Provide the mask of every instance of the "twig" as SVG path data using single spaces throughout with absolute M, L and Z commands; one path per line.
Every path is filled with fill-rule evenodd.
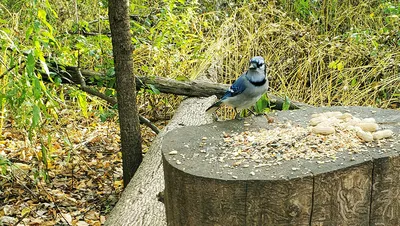
M 10 172 L 11 176 L 17 179 L 17 183 L 21 186 L 27 191 L 35 198 L 37 199 L 38 197 L 38 195 L 37 195 L 30 189 L 24 184 L 23 183 L 19 183 L 20 178 L 16 177 L 13 171 L 11 170 Z M 14 165 L 13 166 L 18 168 L 22 174 L 23 174 L 28 178 L 29 178 L 29 174 L 28 176 L 23 170 L 21 170 L 18 166 Z
M 102 21 L 108 20 L 108 18 L 106 17 L 99 17 L 99 19 L 98 19 L 93 20 L 87 23 L 91 24 L 96 23 Z
M 18 225 L 30 212 L 31 211 L 27 212 L 23 215 L 21 216 L 23 217 L 19 218 L 19 220 L 13 225 Z
M 108 96 L 94 89 L 87 86 L 82 75 L 81 71 L 77 67 L 77 71 L 78 75 L 77 78 L 80 85 L 80 89 L 90 94 L 98 97 L 105 100 L 110 104 L 112 105 L 116 105 L 117 104 L 117 100 L 114 98 Z M 151 129 L 157 134 L 159 134 L 159 129 L 152 123 L 146 118 L 140 115 L 139 116 L 139 122 L 147 126 Z
M 93 32 L 88 32 L 81 30 L 83 31 L 76 32 L 72 32 L 71 30 L 70 34 L 80 35 L 87 36 L 98 36 L 102 35 L 104 36 L 111 37 L 111 33 L 109 32 L 105 33 Z
M 4 72 L 0 75 L 0 80 L 2 78 L 8 73 L 12 70 L 18 65 L 17 64 L 13 65 L 13 66 L 9 68 Z

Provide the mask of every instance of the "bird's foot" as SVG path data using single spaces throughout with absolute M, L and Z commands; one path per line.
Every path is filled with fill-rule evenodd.
M 253 110 L 247 109 L 249 112 L 255 116 L 258 116 L 259 114 L 252 111 Z

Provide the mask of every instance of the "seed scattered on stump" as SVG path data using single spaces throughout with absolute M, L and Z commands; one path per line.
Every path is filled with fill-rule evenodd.
M 272 129 L 261 129 L 257 131 L 246 131 L 239 133 L 222 133 L 223 141 L 217 145 L 222 152 L 215 155 L 207 156 L 209 163 L 231 161 L 231 163 L 225 166 L 232 168 L 242 167 L 245 168 L 249 167 L 249 163 L 254 163 L 253 167 L 257 168 L 278 165 L 282 164 L 282 161 L 302 158 L 300 159 L 313 160 L 319 164 L 336 161 L 338 152 L 342 152 L 346 151 L 351 154 L 358 153 L 362 151 L 367 151 L 366 147 L 375 143 L 379 146 L 385 139 L 395 136 L 391 130 L 379 130 L 379 126 L 373 118 L 360 119 L 348 113 L 344 113 L 338 112 L 326 112 L 312 115 L 308 127 L 297 126 L 292 122 L 275 123 Z M 301 168 L 293 167 L 291 171 L 296 171 Z

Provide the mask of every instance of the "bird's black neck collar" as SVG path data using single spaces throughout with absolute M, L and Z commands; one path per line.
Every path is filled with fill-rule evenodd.
M 264 78 L 263 80 L 259 81 L 255 82 L 257 81 L 250 81 L 249 79 L 249 82 L 255 86 L 262 86 L 266 83 L 266 79 Z

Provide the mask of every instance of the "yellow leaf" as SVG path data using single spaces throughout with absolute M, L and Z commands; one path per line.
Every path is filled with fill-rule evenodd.
M 38 18 L 42 20 L 46 20 L 46 13 L 43 9 L 39 9 L 38 12 Z
M 49 160 L 47 163 L 47 168 L 49 169 L 53 169 L 54 167 L 54 166 Z
M 114 187 L 117 188 L 121 187 L 123 183 L 123 180 L 118 180 L 120 181 L 114 181 Z
M 344 66 L 342 62 L 339 62 L 337 65 L 337 69 L 340 71 L 342 71 L 344 68 Z
M 337 68 L 337 63 L 334 61 L 333 61 L 329 63 L 328 68 L 335 69 Z
M 21 216 L 25 216 L 29 214 L 31 210 L 29 207 L 24 207 L 26 208 L 22 209 L 21 214 Z

